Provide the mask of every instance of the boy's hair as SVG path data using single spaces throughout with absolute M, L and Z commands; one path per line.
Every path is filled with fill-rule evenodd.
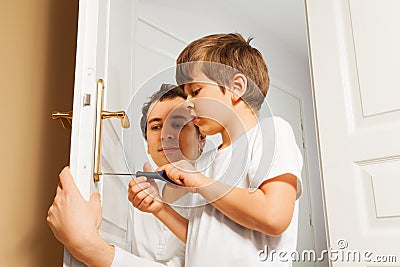
M 179 85 L 182 85 L 191 81 L 191 73 L 195 64 L 184 64 L 191 62 L 204 62 L 200 64 L 202 72 L 209 78 L 218 83 L 224 92 L 226 85 L 230 85 L 235 74 L 240 73 L 246 76 L 248 81 L 246 91 L 242 97 L 245 102 L 257 111 L 259 110 L 268 90 L 269 84 L 269 78 L 267 66 L 260 52 L 255 48 L 250 45 L 251 37 L 247 41 L 238 33 L 231 33 L 229 34 L 215 34 L 203 37 L 190 43 L 180 54 L 177 59 L 177 66 L 176 78 Z M 210 64 L 210 62 L 220 64 Z
M 187 98 L 187 96 L 184 92 L 183 89 L 178 86 L 170 84 L 162 84 L 160 90 L 154 93 L 150 96 L 148 101 L 142 105 L 142 116 L 140 120 L 140 125 L 142 133 L 146 141 L 147 139 L 147 119 L 149 111 L 151 105 L 157 101 L 162 101 L 167 99 L 170 100 L 174 99 L 178 97 L 185 99 Z M 197 126 L 195 126 L 198 134 L 200 135 L 200 132 Z

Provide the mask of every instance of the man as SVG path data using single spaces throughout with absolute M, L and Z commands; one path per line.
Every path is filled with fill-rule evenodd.
M 100 197 L 98 193 L 93 193 L 89 202 L 85 201 L 76 186 L 67 166 L 60 174 L 60 182 L 53 204 L 49 209 L 47 221 L 55 236 L 70 252 L 74 257 L 89 266 L 183 266 L 185 249 L 184 243 L 179 240 L 152 215 L 142 213 L 136 210 L 132 210 L 132 254 L 126 252 L 119 248 L 109 244 L 99 235 L 99 229 L 101 222 L 101 212 Z M 168 163 L 185 159 L 193 162 L 199 157 L 204 145 L 205 137 L 201 135 L 198 129 L 192 122 L 188 110 L 182 107 L 186 97 L 182 90 L 172 85 L 163 84 L 160 90 L 151 96 L 149 101 L 145 103 L 142 110 L 141 127 L 143 135 L 147 142 L 147 150 L 156 165 L 161 166 Z M 149 164 L 145 164 L 144 171 L 151 171 Z M 157 194 L 159 192 L 147 192 Z

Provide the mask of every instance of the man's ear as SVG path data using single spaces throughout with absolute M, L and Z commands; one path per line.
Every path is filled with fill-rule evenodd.
M 233 80 L 233 88 L 232 99 L 233 103 L 235 103 L 245 94 L 247 87 L 247 79 L 244 74 L 238 73 L 234 75 Z

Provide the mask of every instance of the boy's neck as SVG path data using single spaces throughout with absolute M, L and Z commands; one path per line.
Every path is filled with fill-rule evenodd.
M 218 150 L 222 149 L 231 145 L 232 143 L 257 125 L 258 121 L 257 113 L 255 113 L 250 109 L 246 107 L 236 111 L 237 116 L 230 121 L 228 125 L 224 126 L 226 127 L 221 134 L 222 140 L 222 144 L 218 148 Z

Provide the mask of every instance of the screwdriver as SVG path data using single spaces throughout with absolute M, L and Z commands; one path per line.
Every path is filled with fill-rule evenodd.
M 170 183 L 175 185 L 179 185 L 176 183 L 168 177 L 165 171 L 153 172 L 146 172 L 138 171 L 135 173 L 102 173 L 99 175 L 115 175 L 134 176 L 136 177 L 143 176 L 150 179 L 155 179 Z

